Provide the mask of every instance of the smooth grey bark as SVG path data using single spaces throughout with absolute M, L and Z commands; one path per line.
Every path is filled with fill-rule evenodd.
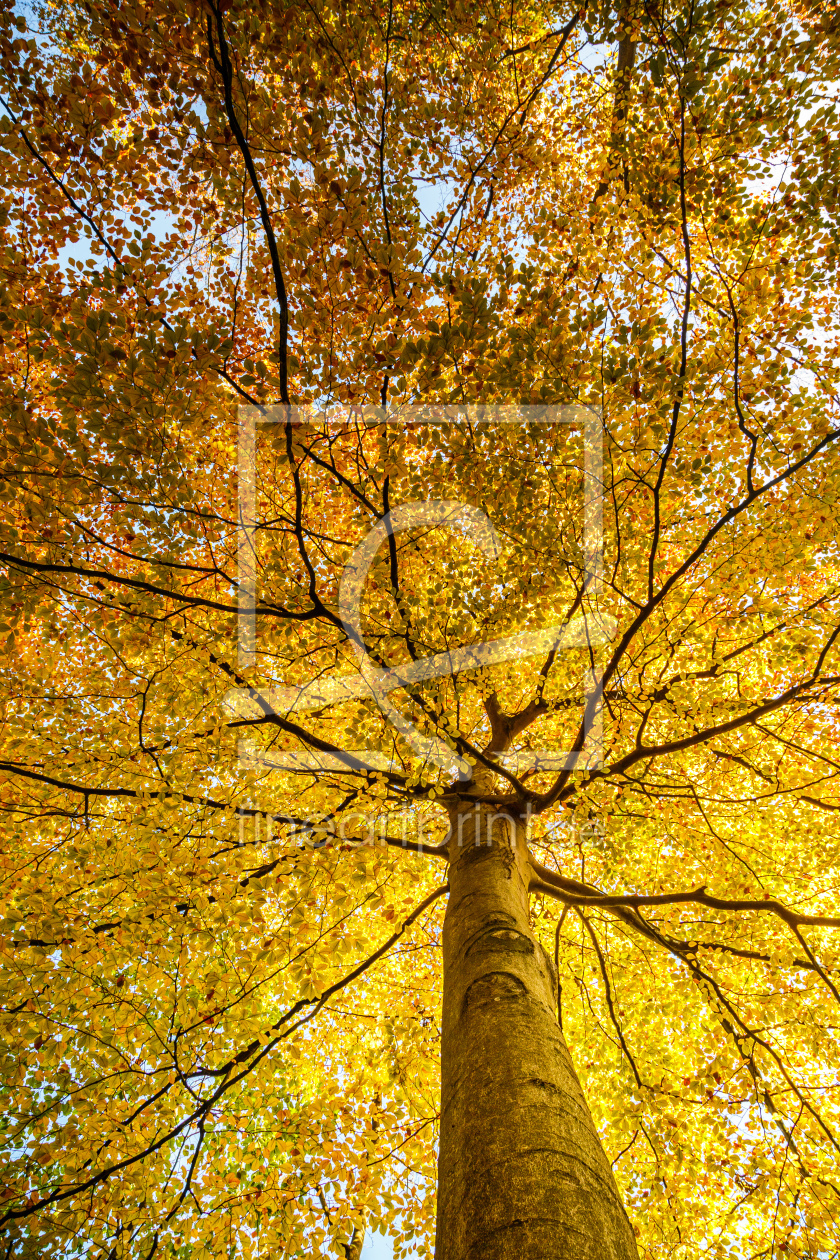
M 442 1089 L 435 1259 L 445 1260 L 639 1260 L 635 1239 L 557 1020 L 556 983 L 553 965 L 529 928 L 528 895 L 531 872 L 523 830 L 514 819 L 468 803 L 451 810 L 450 893 L 443 931 L 444 989 L 442 1043 Z

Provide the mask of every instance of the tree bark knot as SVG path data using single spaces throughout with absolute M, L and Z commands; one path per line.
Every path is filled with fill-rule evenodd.
M 528 996 L 527 986 L 516 976 L 509 972 L 491 972 L 478 978 L 467 988 L 462 1006 L 465 1011 L 470 1005 L 483 1005 L 488 1003 L 518 1001 Z
M 483 932 L 470 944 L 466 952 L 466 957 L 487 953 L 519 953 L 531 955 L 534 953 L 534 942 L 525 934 L 517 930 L 504 927 L 495 927 Z

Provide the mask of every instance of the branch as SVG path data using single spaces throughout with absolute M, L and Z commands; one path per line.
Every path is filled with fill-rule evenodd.
M 463 191 L 456 205 L 441 232 L 436 243 L 422 263 L 424 272 L 447 238 L 450 228 L 463 209 L 480 172 L 486 166 L 514 117 L 519 114 L 519 126 L 522 126 L 529 109 L 550 77 L 563 50 L 574 29 L 583 15 L 583 7 L 575 12 L 561 32 L 561 38 L 549 61 L 548 66 L 536 85 L 529 94 L 520 110 L 519 103 L 507 113 L 502 124 L 483 156 L 471 172 Z
M 684 396 L 688 357 L 688 335 L 691 306 L 693 278 L 691 248 L 685 186 L 685 98 L 680 96 L 680 159 L 679 176 L 682 238 L 685 263 L 685 281 L 683 307 L 680 329 L 680 361 L 668 440 L 660 461 L 660 466 L 653 491 L 654 513 L 654 524 L 648 562 L 648 602 L 653 599 L 656 560 L 661 532 L 660 505 L 660 494 L 669 461 L 676 441 L 679 417 Z M 747 492 L 752 492 L 754 488 L 750 478 Z
M 107 570 L 91 569 L 74 565 L 64 565 L 32 561 L 10 553 L 0 552 L 0 560 L 12 567 L 21 567 L 32 572 L 64 574 L 104 581 L 147 593 L 162 596 L 193 607 L 202 607 L 226 613 L 236 613 L 237 606 L 170 589 L 138 579 L 114 573 Z M 261 605 L 256 608 L 257 615 L 281 617 L 299 621 L 312 620 L 322 614 L 318 607 L 297 614 L 281 607 Z
M 198 797 L 169 790 L 153 790 L 118 787 L 111 788 L 85 785 L 56 778 L 30 769 L 15 763 L 0 761 L 0 771 L 39 782 L 62 790 L 71 792 L 85 797 L 122 798 L 134 799 L 141 795 L 145 798 L 166 799 L 175 796 L 181 801 L 215 810 L 231 810 L 231 804 L 206 797 Z M 309 829 L 310 825 L 308 820 L 280 815 L 271 815 L 276 820 L 282 820 L 284 824 Z M 250 817 L 264 817 L 266 812 L 255 807 L 237 806 L 238 815 Z
M 821 677 L 817 674 L 791 687 L 779 696 L 767 701 L 737 718 L 668 743 L 655 745 L 639 745 L 619 760 L 602 770 L 593 770 L 589 776 L 589 782 L 623 773 L 638 761 L 649 760 L 703 744 L 719 735 L 735 731 L 765 715 L 774 712 L 795 700 L 816 685 L 829 686 L 840 682 L 840 675 Z M 539 813 L 554 804 L 563 792 L 565 781 L 562 774 L 550 791 L 539 797 L 537 803 Z M 819 659 L 821 664 L 828 649 L 840 634 L 840 627 L 835 627 Z
M 708 893 L 705 885 L 689 891 L 659 894 L 626 895 L 601 893 L 575 881 L 557 875 L 532 859 L 532 866 L 539 877 L 532 881 L 531 887 L 548 893 L 572 906 L 585 905 L 601 906 L 607 908 L 637 908 L 641 906 L 694 903 L 725 910 L 769 912 L 775 914 L 793 929 L 805 926 L 840 927 L 840 917 L 802 915 L 792 911 L 776 900 L 768 898 L 761 900 L 720 898 Z
M 54 1192 L 19 1209 L 9 1209 L 0 1220 L 0 1226 L 11 1220 L 21 1219 L 94 1188 L 116 1173 L 137 1164 L 165 1146 L 196 1122 L 201 1126 L 205 1118 L 223 1095 L 249 1073 L 282 1040 L 288 1037 L 317 1014 L 331 997 L 363 974 L 390 949 L 401 936 L 431 904 L 449 890 L 448 884 L 437 888 L 418 905 L 384 944 L 346 976 L 331 986 L 318 998 L 299 1000 L 273 1027 L 278 1031 L 307 1006 L 313 1006 L 312 1010 L 265 1045 L 259 1055 L 260 1042 L 256 1040 L 219 1069 L 193 1072 L 188 1076 L 225 1076 L 216 1089 L 196 1110 L 143 1150 L 108 1167 L 76 1186 Z M 249 1058 L 253 1061 L 234 1075 L 230 1075 L 231 1069 Z
M 237 116 L 233 99 L 233 74 L 219 4 L 210 4 L 216 23 L 216 27 L 219 49 L 219 58 L 215 54 L 211 21 L 208 17 L 208 40 L 211 59 L 222 78 L 226 115 L 243 157 L 248 177 L 258 202 L 261 222 L 268 246 L 280 316 L 278 343 L 279 373 L 281 401 L 286 406 L 290 405 L 288 390 L 288 302 L 276 240 L 266 201 L 258 177 L 249 145 Z
M 378 949 L 346 976 L 332 985 L 318 998 L 301 999 L 275 1023 L 269 1031 L 278 1032 L 278 1036 L 267 1044 L 248 1068 L 226 1081 L 224 1085 L 225 1090 L 245 1075 L 276 1045 L 314 1017 L 332 996 L 361 976 L 390 949 L 403 934 L 430 905 L 449 890 L 448 883 L 438 887 L 418 905 L 389 938 Z M 205 1077 L 225 1076 L 237 1065 L 245 1062 L 259 1051 L 261 1043 L 257 1038 L 218 1068 L 197 1070 L 188 1075 Z M 280 1033 L 281 1029 L 301 1011 L 311 1006 L 312 1010 L 291 1027 Z M 220 1090 L 213 1097 L 220 1096 Z
M 610 984 L 602 951 L 596 935 L 589 921 L 580 908 L 576 907 L 576 912 L 587 930 L 598 958 L 610 1017 L 624 1053 L 632 1068 L 638 1086 L 642 1089 L 643 1083 L 634 1059 L 628 1047 L 615 1011 Z
M 520 713 L 512 715 L 505 714 L 499 707 L 496 693 L 492 692 L 484 702 L 484 708 L 491 725 L 491 738 L 483 751 L 483 756 L 504 752 L 515 738 L 541 716 L 549 711 L 550 705 L 541 699 L 532 700 Z
M 590 215 L 596 210 L 598 203 L 607 191 L 617 168 L 619 159 L 619 148 L 624 138 L 630 90 L 637 46 L 637 42 L 632 38 L 630 20 L 626 10 L 621 18 L 620 39 L 618 45 L 618 56 L 616 70 L 613 112 L 612 114 L 606 177 L 600 181 L 590 205 Z M 625 187 L 627 187 L 627 177 L 625 172 Z
M 588 904 L 587 898 L 603 896 L 600 891 L 582 882 L 560 875 L 539 863 L 531 854 L 530 861 L 534 875 L 529 884 L 529 891 L 537 891 L 557 899 L 569 906 Z M 646 923 L 636 909 L 620 905 L 607 907 L 616 916 L 655 943 L 664 944 L 660 934 Z
M 131 276 L 131 268 L 117 253 L 93 218 L 82 207 L 75 199 L 31 140 L 26 130 L 13 113 L 6 101 L 0 96 L 0 105 L 6 112 L 19 133 L 26 147 L 37 162 L 43 167 L 52 183 L 58 188 L 76 214 L 86 222 L 96 238 L 101 243 L 107 254 L 118 268 Z M 254 406 L 262 405 L 222 367 L 211 365 L 211 369 L 228 382 L 238 395 Z M 173 327 L 163 314 L 156 314 L 161 324 L 170 331 L 174 331 Z M 147 296 L 142 294 L 147 306 L 151 305 Z M 191 354 L 196 357 L 197 352 L 194 346 Z
M 732 523 L 763 496 L 783 484 L 800 471 L 840 438 L 840 427 L 821 438 L 794 463 L 749 492 L 722 515 L 694 547 L 685 559 L 670 575 L 655 594 L 638 613 L 619 640 L 601 678 L 600 689 L 601 695 L 616 672 L 624 655 L 635 636 L 676 585 L 703 556 L 719 533 Z M 539 808 L 544 809 L 558 801 L 571 773 L 567 770 L 559 774 L 553 786 L 539 798 Z M 664 751 L 675 751 L 701 741 L 699 736 L 689 741 L 683 741 L 649 750 L 647 755 L 657 755 Z M 780 700 L 771 704 L 766 710 L 761 708 L 754 711 L 756 715 L 779 706 L 804 686 L 813 684 L 813 678 L 810 683 L 791 690 Z M 717 733 L 718 729 L 735 729 L 736 724 L 729 724 L 724 728 L 713 728 L 710 733 Z M 582 741 L 584 727 L 580 728 L 575 747 Z M 613 771 L 606 771 L 596 776 L 602 777 Z M 631 762 L 640 758 L 636 755 L 632 755 Z M 836 637 L 836 629 L 829 642 Z M 630 763 L 619 763 L 618 768 Z

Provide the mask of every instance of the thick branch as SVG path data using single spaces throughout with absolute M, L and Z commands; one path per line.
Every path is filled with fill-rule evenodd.
M 608 908 L 637 908 L 642 906 L 687 903 L 695 903 L 718 909 L 738 911 L 756 911 L 773 913 L 791 927 L 814 926 L 840 927 L 840 917 L 802 915 L 792 911 L 774 899 L 734 899 L 720 898 L 706 892 L 705 885 L 689 891 L 658 894 L 604 894 L 577 881 L 560 876 L 532 859 L 532 866 L 538 876 L 531 886 L 546 892 L 571 905 L 590 905 Z
M 484 757 L 506 751 L 514 739 L 540 716 L 549 711 L 548 703 L 540 699 L 531 701 L 521 712 L 513 715 L 504 714 L 499 707 L 496 693 L 492 692 L 485 701 L 484 708 L 491 725 L 491 739 L 482 752 Z
M 224 91 L 225 111 L 229 123 L 243 157 L 247 173 L 259 206 L 260 217 L 270 256 L 280 318 L 278 340 L 279 375 L 281 404 L 290 405 L 288 390 L 288 302 L 276 239 L 266 201 L 262 190 L 248 142 L 243 131 L 237 115 L 233 99 L 233 75 L 220 7 L 216 5 L 210 5 L 214 14 L 219 51 L 218 58 L 214 48 L 212 26 L 208 17 L 208 36 L 211 58 L 222 79 Z
M 595 211 L 599 202 L 606 192 L 619 166 L 621 146 L 624 140 L 632 76 L 637 46 L 637 42 L 633 37 L 631 21 L 629 15 L 625 12 L 621 19 L 620 35 L 615 76 L 614 98 L 606 173 L 604 178 L 600 181 L 591 203 L 590 212 Z M 625 174 L 625 187 L 627 187 L 627 178 Z

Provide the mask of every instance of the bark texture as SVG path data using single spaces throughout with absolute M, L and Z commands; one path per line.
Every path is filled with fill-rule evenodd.
M 556 1018 L 556 980 L 551 962 L 530 931 L 528 920 L 529 859 L 523 835 L 514 820 L 485 809 L 463 807 L 453 814 L 450 847 L 450 895 L 443 931 L 444 992 L 442 1046 L 442 1094 L 435 1260 L 638 1260 L 635 1239 Z

